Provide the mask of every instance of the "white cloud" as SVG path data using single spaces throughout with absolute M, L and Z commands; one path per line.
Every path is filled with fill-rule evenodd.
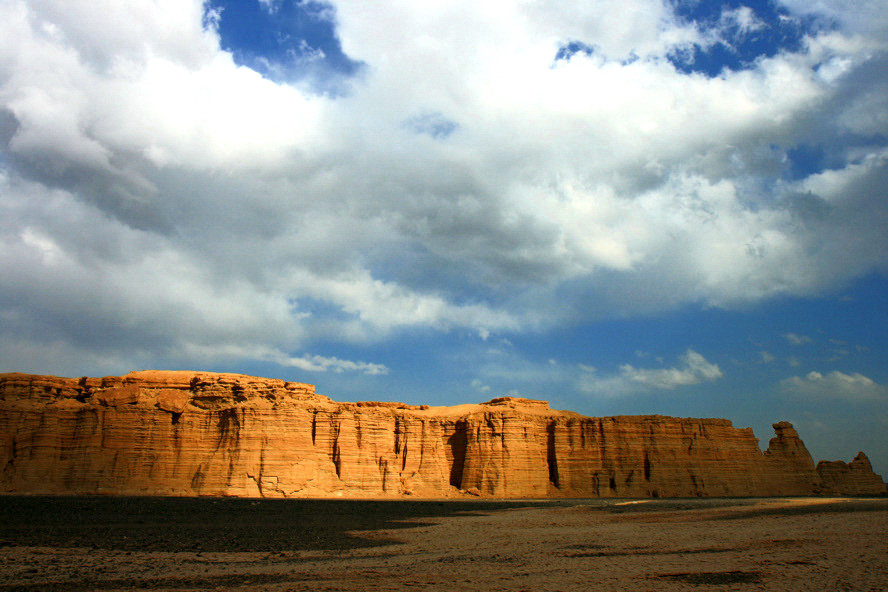
M 812 339 L 810 337 L 803 335 L 799 335 L 795 333 L 787 333 L 782 335 L 790 345 L 802 345 L 807 344 L 812 342 Z
M 747 6 L 741 6 L 731 10 L 724 9 L 719 22 L 724 26 L 736 27 L 739 33 L 746 36 L 750 33 L 767 27 L 767 25 L 757 17 L 753 9 Z
M 356 371 L 371 374 L 387 373 L 384 365 L 310 355 L 292 358 L 277 348 L 298 348 L 304 343 L 310 314 L 299 310 L 283 295 L 238 278 L 220 277 L 188 253 L 175 249 L 168 238 L 136 230 L 103 216 L 96 209 L 78 202 L 64 191 L 47 191 L 31 184 L 10 183 L 0 177 L 0 210 L 6 214 L 6 224 L 0 226 L 0 272 L 8 283 L 5 290 L 4 325 L 16 336 L 3 358 L 8 369 L 32 367 L 35 361 L 71 369 L 70 359 L 92 359 L 91 366 L 117 372 L 152 364 L 150 355 L 176 365 L 189 361 L 199 364 L 241 359 L 263 360 L 313 371 Z M 54 339 L 41 354 L 15 355 L 13 350 L 40 350 L 36 341 L 43 332 Z M 103 228 L 101 235 L 83 236 L 83 228 Z M 130 352 L 129 363 L 119 352 Z M 65 342 L 80 344 L 70 348 Z
M 693 26 L 679 23 L 661 0 L 604 1 L 586 4 L 333 1 L 342 49 L 367 65 L 344 96 L 333 97 L 265 79 L 220 49 L 218 31 L 200 0 L 70 2 L 59 0 L 11 0 L 0 4 L 0 264 L 7 280 L 0 289 L 1 310 L 18 324 L 44 327 L 43 340 L 98 348 L 105 334 L 138 356 L 190 347 L 223 353 L 225 343 L 303 352 L 318 340 L 359 342 L 383 339 L 412 328 L 504 333 L 543 329 L 570 322 L 669 309 L 691 301 L 727 307 L 783 295 L 811 295 L 886 266 L 888 158 L 884 149 L 854 142 L 863 130 L 888 134 L 883 18 L 870 4 L 865 10 L 876 24 L 843 15 L 848 28 L 812 36 L 803 51 L 760 60 L 749 70 L 709 78 L 678 73 L 665 56 L 690 42 L 707 43 Z M 782 174 L 788 149 L 817 141 L 830 145 L 830 169 L 794 180 Z M 667 370 L 628 369 L 617 379 L 648 387 L 706 378 L 704 367 Z M 761 25 L 749 11 L 735 10 L 722 19 L 748 32 Z M 555 63 L 558 49 L 574 39 L 596 49 Z M 346 369 L 308 356 L 277 362 Z M 839 1 L 817 4 L 829 14 L 843 7 Z M 77 319 L 87 319 L 92 331 L 79 332 Z M 6 330 L 0 339 L 14 342 L 19 334 Z
M 228 344 L 207 346 L 191 344 L 185 344 L 175 352 L 177 357 L 192 360 L 204 360 L 216 363 L 227 360 L 240 360 L 244 359 L 271 362 L 283 367 L 291 367 L 310 372 L 357 372 L 372 376 L 389 374 L 389 369 L 385 365 L 358 361 L 344 360 L 334 357 L 308 354 L 300 356 L 293 356 L 275 348 L 259 344 L 243 345 Z
M 518 329 L 518 323 L 507 314 L 479 304 L 455 305 L 439 296 L 416 292 L 395 283 L 376 280 L 365 270 L 349 271 L 329 278 L 316 273 L 301 273 L 294 270 L 288 280 L 294 285 L 293 291 L 306 297 L 333 304 L 371 330 L 384 332 L 403 326 L 423 326 L 447 329 L 453 326 L 467 327 L 484 326 L 499 329 Z
M 882 385 L 865 376 L 858 373 L 847 374 L 838 371 L 834 371 L 827 374 L 813 371 L 802 377 L 796 376 L 785 379 L 780 383 L 781 389 L 786 393 L 794 396 L 822 400 L 828 399 L 847 400 L 884 400 L 888 395 L 888 386 Z
M 272 14 L 276 13 L 279 9 L 280 5 L 283 0 L 257 0 L 268 12 Z
M 473 379 L 471 382 L 471 386 L 477 391 L 481 393 L 487 393 L 491 391 L 491 387 L 485 384 L 479 379 Z
M 780 0 L 781 4 L 789 8 L 794 12 L 816 17 L 841 24 L 843 30 L 864 35 L 871 39 L 880 40 L 884 43 L 887 38 L 884 33 L 888 30 L 888 18 L 886 14 L 884 2 L 879 1 L 862 3 L 854 0 Z
M 606 396 L 618 396 L 640 392 L 647 392 L 657 390 L 673 390 L 679 387 L 714 381 L 722 378 L 723 374 L 719 366 L 708 361 L 700 354 L 690 349 L 680 358 L 683 364 L 679 367 L 648 369 L 640 369 L 628 364 L 620 366 L 619 373 L 600 377 L 593 368 L 582 367 L 587 373 L 580 378 L 581 388 L 586 392 Z
M 385 365 L 358 361 L 343 360 L 335 357 L 328 357 L 317 355 L 292 356 L 279 352 L 271 351 L 264 355 L 253 354 L 245 357 L 256 359 L 263 359 L 274 362 L 285 367 L 295 367 L 307 371 L 332 371 L 337 372 L 356 371 L 369 375 L 383 375 L 388 374 L 389 370 Z
M 620 367 L 620 372 L 622 376 L 629 380 L 651 388 L 672 390 L 676 387 L 697 384 L 704 381 L 712 381 L 723 377 L 723 375 L 718 365 L 708 362 L 701 354 L 689 349 L 682 358 L 684 366 L 680 368 L 658 369 L 638 369 L 628 364 Z

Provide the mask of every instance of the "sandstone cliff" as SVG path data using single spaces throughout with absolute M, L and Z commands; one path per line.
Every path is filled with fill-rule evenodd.
M 816 468 L 821 480 L 822 494 L 839 494 L 862 495 L 877 493 L 886 493 L 886 484 L 882 482 L 881 477 L 873 472 L 869 459 L 863 452 L 859 452 L 857 456 L 848 464 L 842 461 L 820 461 Z
M 276 496 L 453 496 L 469 492 L 498 497 L 561 497 L 809 495 L 821 492 L 857 494 L 885 492 L 863 455 L 849 465 L 828 463 L 817 468 L 791 424 L 778 422 L 767 452 L 762 453 L 751 429 L 736 429 L 729 420 L 638 416 L 595 418 L 550 409 L 547 402 L 505 397 L 482 404 L 447 407 L 412 406 L 398 403 L 337 403 L 315 392 L 312 385 L 231 374 L 147 371 L 116 377 L 76 379 L 0 373 L 0 491 L 30 493 Z

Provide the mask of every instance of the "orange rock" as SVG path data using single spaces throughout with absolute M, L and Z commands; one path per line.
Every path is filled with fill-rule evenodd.
M 816 469 L 822 484 L 822 494 L 859 495 L 886 494 L 886 486 L 879 475 L 874 474 L 868 457 L 862 451 L 848 464 L 842 461 L 820 461 L 817 465 Z
M 762 454 L 751 429 L 735 429 L 729 420 L 639 416 L 593 418 L 551 409 L 546 402 L 504 396 L 484 404 L 435 407 L 388 403 L 337 403 L 315 392 L 312 385 L 233 374 L 147 371 L 116 377 L 75 379 L 0 373 L 0 491 L 28 493 L 277 496 L 416 496 L 577 497 L 793 495 L 823 493 L 874 493 L 878 478 L 863 455 L 850 464 L 822 463 L 816 468 L 794 428 L 786 422 L 777 423 L 768 450 Z

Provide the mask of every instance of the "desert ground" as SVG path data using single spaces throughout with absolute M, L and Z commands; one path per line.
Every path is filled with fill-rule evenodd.
M 303 500 L 0 496 L 0 591 L 159 590 L 181 592 L 193 590 L 252 591 L 354 590 L 371 591 L 410 589 L 492 591 L 666 590 L 888 591 L 888 498 L 776 498 L 746 499 L 446 501 Z

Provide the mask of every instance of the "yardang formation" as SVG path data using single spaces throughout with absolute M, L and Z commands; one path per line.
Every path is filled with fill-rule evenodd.
M 344 497 L 397 496 L 449 497 L 470 494 L 501 497 L 753 496 L 837 494 L 885 494 L 885 485 L 862 453 L 851 463 L 821 462 L 817 467 L 791 424 L 779 422 L 766 452 L 762 453 L 751 429 L 737 429 L 726 419 L 688 419 L 652 415 L 594 418 L 552 409 L 543 401 L 506 397 L 479 404 L 444 407 L 413 406 L 397 403 L 338 403 L 316 393 L 312 385 L 238 375 L 196 372 L 143 371 L 116 377 L 75 379 L 21 374 L 0 374 L 0 491 L 18 493 Z

